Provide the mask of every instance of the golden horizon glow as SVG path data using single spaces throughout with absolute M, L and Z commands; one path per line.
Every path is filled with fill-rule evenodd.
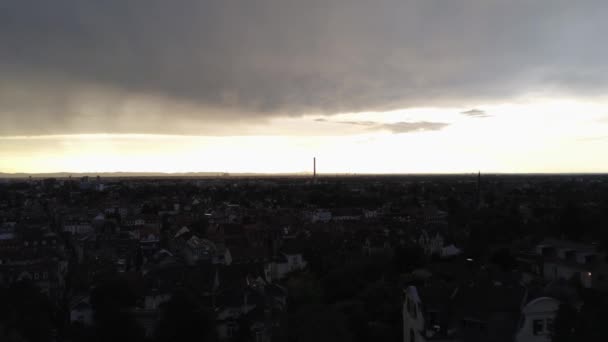
M 275 118 L 268 123 L 251 126 L 246 135 L 208 136 L 155 134 L 85 134 L 0 137 L 0 172 L 18 173 L 75 172 L 246 172 L 273 173 L 310 171 L 312 157 L 316 155 L 320 173 L 459 173 L 480 170 L 487 172 L 608 172 L 608 159 L 600 158 L 608 148 L 608 115 L 602 103 L 568 100 L 534 100 L 477 107 L 487 113 L 489 117 L 475 118 L 459 114 L 464 108 L 419 108 L 379 113 L 352 113 L 325 117 L 325 121 L 314 121 L 320 116 L 308 116 L 296 118 Z M 371 129 L 367 126 L 344 123 L 349 121 L 374 122 L 380 125 L 402 122 L 446 122 L 448 126 L 440 130 L 393 134 L 387 129 Z

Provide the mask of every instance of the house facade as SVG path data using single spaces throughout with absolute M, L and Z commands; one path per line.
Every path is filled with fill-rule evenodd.
M 551 342 L 551 333 L 555 316 L 560 304 L 559 300 L 549 297 L 541 297 L 533 300 L 527 304 L 523 309 L 521 323 L 515 339 L 516 342 Z

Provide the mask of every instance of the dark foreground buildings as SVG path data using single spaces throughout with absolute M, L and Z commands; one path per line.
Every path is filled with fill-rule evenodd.
M 424 341 L 606 341 L 608 273 L 608 177 L 600 175 L 526 176 L 459 176 L 361 177 L 269 178 L 171 179 L 79 179 L 4 180 L 0 185 L 0 341 L 10 341 Z

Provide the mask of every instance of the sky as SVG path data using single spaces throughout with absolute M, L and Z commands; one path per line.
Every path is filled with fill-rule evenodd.
M 601 0 L 449 0 L 254 0 L 110 0 L 100 1 L 72 0 L 38 1 L 0 1 L 0 172 L 311 172 L 314 156 L 320 173 L 515 172 L 608 172 L 608 86 L 608 45 L 604 43 L 608 25 L 608 2 Z

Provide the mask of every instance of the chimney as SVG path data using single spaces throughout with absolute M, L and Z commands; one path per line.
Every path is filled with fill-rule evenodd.
M 481 197 L 481 173 L 479 170 L 477 178 L 477 195 L 477 204 L 478 208 L 481 207 L 482 198 Z
M 316 157 L 313 157 L 313 176 L 316 180 Z

